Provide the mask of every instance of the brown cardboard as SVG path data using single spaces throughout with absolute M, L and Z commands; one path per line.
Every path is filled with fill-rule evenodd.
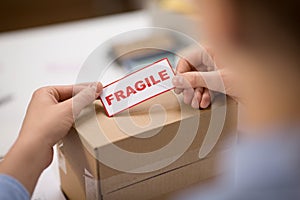
M 97 191 L 95 191 L 95 185 L 99 184 L 95 179 L 91 188 L 87 190 L 86 181 L 89 181 L 86 174 L 82 174 L 82 179 L 73 167 L 66 158 L 67 176 L 60 168 L 60 173 L 62 181 L 62 190 L 69 199 L 85 199 L 122 200 L 126 200 L 153 199 L 151 200 L 167 199 L 175 194 L 176 191 L 194 185 L 194 184 L 205 183 L 205 181 L 223 173 L 226 169 L 218 167 L 219 160 L 226 155 L 229 151 L 224 151 L 204 159 L 175 169 L 146 179 L 137 183 L 130 185 L 127 187 L 114 191 L 97 198 L 90 198 L 93 197 L 97 197 Z M 61 149 L 57 150 L 61 152 Z
M 220 159 L 221 155 L 224 155 L 228 152 L 223 152 L 218 155 L 216 155 L 204 159 L 173 170 L 169 171 L 158 176 L 155 176 L 135 184 L 129 186 L 125 188 L 115 191 L 103 196 L 103 200 L 121 200 L 128 199 L 132 200 L 149 199 L 159 199 L 162 195 L 171 193 L 182 188 L 189 186 L 196 183 L 200 183 L 205 181 L 208 179 L 218 175 L 222 173 L 222 168 L 218 168 L 217 164 Z
M 61 169 L 60 171 L 62 182 L 62 189 L 70 199 L 91 199 L 90 196 L 107 199 L 118 199 L 118 195 L 125 196 L 131 196 L 139 190 L 148 190 L 142 188 L 154 187 L 161 188 L 152 191 L 154 196 L 162 194 L 162 190 L 166 192 L 172 191 L 191 183 L 184 179 L 188 179 L 187 173 L 195 169 L 187 167 L 195 163 L 202 169 L 202 175 L 198 177 L 197 181 L 213 176 L 215 172 L 212 167 L 204 167 L 211 157 L 215 158 L 218 154 L 229 147 L 231 143 L 231 136 L 236 127 L 237 111 L 237 104 L 231 99 L 227 99 L 227 107 L 226 118 L 221 137 L 214 149 L 205 159 L 200 160 L 199 155 L 199 150 L 201 146 L 211 119 L 211 112 L 212 108 L 204 110 L 195 110 L 185 105 L 178 101 L 172 92 L 168 92 L 133 108 L 130 111 L 131 116 L 136 123 L 144 124 L 149 121 L 148 108 L 157 103 L 161 104 L 165 109 L 167 114 L 167 118 L 163 128 L 159 130 L 159 134 L 149 138 L 145 139 L 130 137 L 122 133 L 120 129 L 113 124 L 113 119 L 106 117 L 99 102 L 95 103 L 97 121 L 113 143 L 124 149 L 131 151 L 140 153 L 152 151 L 160 148 L 167 144 L 176 134 L 180 122 L 185 121 L 189 123 L 194 123 L 196 117 L 200 118 L 200 122 L 196 136 L 187 151 L 176 161 L 164 168 L 151 172 L 138 174 L 134 173 L 128 173 L 116 170 L 109 167 L 95 159 L 99 153 L 108 153 L 106 149 L 112 144 L 97 140 L 99 132 L 93 125 L 93 118 L 88 107 L 83 113 L 76 126 L 62 142 L 63 146 L 58 149 L 63 154 L 66 161 L 66 175 Z M 151 131 L 161 128 L 151 126 L 145 131 L 136 134 L 151 134 Z M 217 97 L 213 109 L 219 109 L 223 106 Z M 121 113 L 117 118 L 128 118 L 127 113 Z M 92 192 L 85 188 L 87 182 L 92 186 Z M 155 116 L 161 115 L 161 110 L 154 110 L 157 112 L 151 113 Z M 210 171 L 206 173 L 207 177 L 203 176 L 203 170 L 202 166 Z M 175 155 L 163 156 L 155 159 L 169 159 L 169 156 L 177 156 Z M 72 192 L 70 185 L 74 185 L 76 192 Z M 173 177 L 181 176 L 178 183 Z M 191 173 L 197 177 L 197 171 Z M 211 161 L 211 165 L 215 165 L 215 162 Z M 151 164 L 152 161 L 143 164 Z M 188 178 L 195 182 L 194 178 Z M 169 184 L 163 184 L 164 180 Z M 183 183 L 179 182 L 183 179 Z

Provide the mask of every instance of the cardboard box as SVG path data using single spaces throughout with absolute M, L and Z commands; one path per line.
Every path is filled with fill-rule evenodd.
M 98 100 L 91 106 L 83 111 L 76 124 L 58 146 L 60 168 L 61 186 L 63 191 L 69 199 L 146 199 L 155 198 L 194 183 L 201 181 L 219 174 L 221 169 L 216 168 L 219 156 L 227 150 L 235 139 L 235 132 L 237 121 L 237 104 L 228 97 L 225 104 L 220 96 L 216 98 L 211 108 L 204 110 L 195 110 L 183 104 L 181 98 L 172 92 L 168 92 L 132 108 L 127 112 L 119 114 L 112 118 L 108 118 L 104 112 L 102 106 Z M 114 149 L 114 145 L 136 155 L 132 157 Z M 214 138 L 218 138 L 217 145 L 212 145 Z M 219 138 L 216 133 L 221 130 L 221 135 Z M 175 144 L 173 148 L 167 149 L 171 144 Z M 110 141 L 102 138 L 104 134 Z M 149 157 L 149 152 L 156 152 Z M 217 130 L 220 124 L 224 126 Z M 113 158 L 110 163 L 107 158 Z M 205 153 L 198 153 L 204 149 Z M 159 151 L 166 148 L 168 151 Z M 210 151 L 210 146 L 215 147 Z

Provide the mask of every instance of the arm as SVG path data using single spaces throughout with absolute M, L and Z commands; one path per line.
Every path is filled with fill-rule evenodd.
M 83 108 L 94 101 L 99 96 L 102 91 L 102 85 L 97 83 L 72 86 L 67 86 L 45 87 L 34 92 L 30 103 L 18 138 L 13 146 L 4 158 L 0 165 L 0 174 L 5 174 L 14 178 L 24 185 L 31 195 L 40 175 L 45 168 L 49 166 L 53 158 L 53 146 L 62 138 L 66 135 L 73 124 L 74 120 L 81 110 Z

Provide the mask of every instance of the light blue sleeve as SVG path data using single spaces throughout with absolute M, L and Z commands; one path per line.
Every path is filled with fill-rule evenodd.
M 20 182 L 13 178 L 7 175 L 1 174 L 0 175 L 0 199 L 3 200 L 29 200 L 30 198 L 29 192 L 28 192 Z
M 192 189 L 173 199 L 178 200 L 235 200 L 300 200 L 300 131 L 300 127 L 296 127 L 282 128 L 274 127 L 274 129 L 254 133 L 253 135 L 262 137 L 242 138 L 240 137 L 238 143 L 233 150 L 232 154 L 222 163 L 222 167 L 227 165 L 228 173 L 217 184 L 208 186 L 204 188 L 200 186 L 192 191 Z

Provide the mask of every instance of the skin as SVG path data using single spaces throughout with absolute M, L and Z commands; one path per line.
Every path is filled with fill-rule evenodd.
M 4 158 L 0 165 L 0 173 L 9 175 L 20 181 L 31 194 L 32 194 L 38 179 L 43 170 L 49 166 L 53 158 L 53 146 L 62 138 L 67 134 L 80 110 L 95 100 L 99 96 L 102 91 L 102 85 L 99 83 L 92 83 L 73 86 L 52 86 L 41 88 L 35 91 L 29 104 L 25 118 L 18 138 L 13 146 Z M 75 95 L 73 98 L 73 91 Z
M 176 76 L 173 80 L 173 85 L 176 87 L 174 92 L 178 94 L 182 93 L 184 97 L 184 102 L 191 105 L 195 109 L 203 108 L 207 108 L 210 104 L 213 99 L 214 95 L 210 90 L 218 92 L 226 93 L 237 100 L 241 99 L 238 95 L 237 89 L 234 85 L 233 75 L 230 70 L 224 69 L 222 65 L 217 65 L 216 59 L 214 55 L 210 49 L 203 49 L 199 51 L 198 49 L 193 49 L 193 46 L 185 52 L 187 53 L 183 53 L 184 57 L 179 60 L 176 70 Z M 218 79 L 224 82 L 225 91 Z

